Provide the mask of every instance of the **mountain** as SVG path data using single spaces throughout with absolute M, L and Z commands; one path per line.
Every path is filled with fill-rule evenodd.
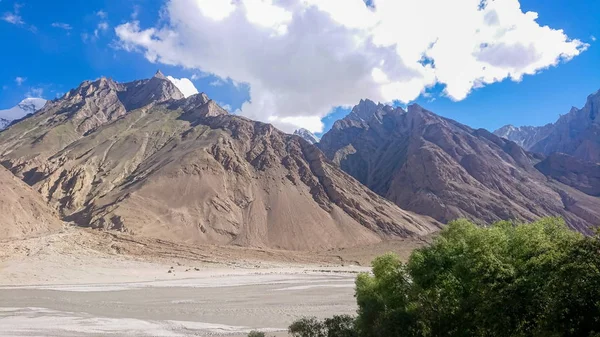
M 374 243 L 392 237 L 416 237 L 434 232 L 440 224 L 431 218 L 405 211 L 371 191 L 329 161 L 317 147 L 295 136 L 283 133 L 272 126 L 229 114 L 203 93 L 184 98 L 177 88 L 159 72 L 153 78 L 121 84 L 105 78 L 92 82 L 86 81 L 60 99 L 50 102 L 41 110 L 0 134 L 0 163 L 33 187 L 60 212 L 62 218 L 82 226 L 127 232 L 132 234 L 193 243 L 229 244 L 303 250 L 350 246 Z
M 299 128 L 301 129 L 296 130 L 293 134 L 298 136 L 302 138 L 311 144 L 315 144 L 319 142 L 319 139 L 311 132 L 303 128 Z
M 19 103 L 15 106 L 9 109 L 4 110 L 0 110 L 0 130 L 2 130 L 8 126 L 14 120 L 20 119 L 24 117 L 29 114 L 31 114 L 40 109 L 46 104 L 46 100 L 41 98 L 26 98 Z
M 26 184 L 2 167 L 0 167 L 0 240 L 20 238 L 30 235 L 39 234 L 45 232 L 60 229 L 63 223 L 58 219 L 56 212 L 48 206 L 39 194 Z
M 589 226 L 600 224 L 600 199 L 590 196 L 545 175 L 534 167 L 544 158 L 525 151 L 515 143 L 498 137 L 483 129 L 476 130 L 449 119 L 443 118 L 417 105 L 410 105 L 407 111 L 366 100 L 362 100 L 347 117 L 334 123 L 333 128 L 322 137 L 319 146 L 328 158 L 375 192 L 405 209 L 430 216 L 443 222 L 464 216 L 483 224 L 502 219 L 515 219 L 530 220 L 543 216 L 554 215 L 564 217 L 570 226 L 585 232 Z
M 511 129 L 511 126 L 506 126 L 493 132 L 497 135 L 517 142 L 522 141 L 521 145 L 527 150 L 540 153 L 547 155 L 557 152 L 565 153 L 580 159 L 593 162 L 600 162 L 600 120 L 598 117 L 600 113 L 600 91 L 588 96 L 585 106 L 582 109 L 572 108 L 569 113 L 560 117 L 555 123 L 540 127 L 529 127 L 515 128 Z
M 512 141 L 516 143 L 525 149 L 529 149 L 538 142 L 548 136 L 551 132 L 554 126 L 554 125 L 550 123 L 540 127 L 526 126 L 516 127 L 512 125 L 507 125 L 502 127 L 493 133 L 498 136 Z

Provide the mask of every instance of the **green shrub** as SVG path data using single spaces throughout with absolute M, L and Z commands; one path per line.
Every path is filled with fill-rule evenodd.
M 266 337 L 266 336 L 264 332 L 256 331 L 251 331 L 248 335 L 248 337 Z
M 314 317 L 307 318 L 302 318 L 296 321 L 289 326 L 288 330 L 289 334 L 295 337 L 327 337 L 324 324 Z
M 340 315 L 325 319 L 323 322 L 313 317 L 300 319 L 291 324 L 288 331 L 293 337 L 357 337 L 357 332 L 355 326 L 355 318 L 348 315 Z
M 360 274 L 356 281 L 356 297 L 359 308 L 356 326 L 359 336 L 370 337 L 384 336 L 421 337 L 437 336 L 460 337 L 474 336 L 515 337 L 560 337 L 593 336 L 595 331 L 600 331 L 600 240 L 599 236 L 585 237 L 568 229 L 560 218 L 545 218 L 530 224 L 517 225 L 504 221 L 488 227 L 479 227 L 466 220 L 452 221 L 441 233 L 432 245 L 413 252 L 407 264 L 403 264 L 396 255 L 390 254 L 377 258 L 373 263 L 373 274 Z
M 326 337 L 356 337 L 358 336 L 355 325 L 355 318 L 348 315 L 342 315 L 340 316 L 333 316 L 335 317 L 325 319 L 323 323 L 325 329 L 327 333 Z

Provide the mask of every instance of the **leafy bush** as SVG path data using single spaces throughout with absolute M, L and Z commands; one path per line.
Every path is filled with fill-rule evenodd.
M 324 324 L 314 317 L 305 318 L 307 317 L 298 320 L 291 324 L 288 329 L 289 334 L 295 337 L 326 337 L 326 333 Z
M 335 316 L 332 318 L 328 318 L 324 320 L 323 324 L 325 329 L 327 333 L 326 337 L 356 337 L 358 336 L 355 325 L 355 318 L 348 315 L 343 315 L 339 316 Z
M 248 335 L 247 337 L 266 337 L 265 333 L 264 332 L 256 331 L 251 331 Z
M 291 324 L 288 331 L 293 337 L 354 337 L 358 336 L 355 326 L 355 320 L 353 317 L 346 315 L 342 315 L 325 319 L 324 321 L 320 321 L 313 317 L 309 318 L 303 318 Z
M 479 227 L 466 220 L 458 220 L 450 223 L 431 246 L 415 251 L 407 264 L 403 264 L 396 255 L 390 254 L 377 258 L 373 263 L 373 274 L 360 274 L 356 281 L 356 297 L 359 308 L 356 329 L 360 337 L 395 336 L 419 337 L 440 336 L 457 337 L 478 336 L 517 337 L 524 336 L 575 337 L 594 336 L 600 329 L 600 238 L 583 236 L 568 229 L 560 218 L 546 218 L 533 223 L 517 226 L 510 222 L 499 222 L 490 227 Z

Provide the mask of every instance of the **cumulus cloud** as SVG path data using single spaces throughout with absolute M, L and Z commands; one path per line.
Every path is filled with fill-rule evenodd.
M 184 78 L 178 79 L 171 76 L 167 76 L 167 77 L 181 92 L 186 98 L 193 95 L 198 93 L 197 89 L 194 85 L 188 78 Z
M 21 86 L 26 80 L 26 78 L 22 77 L 17 77 L 16 76 L 15 81 L 18 86 Z
M 116 33 L 123 49 L 143 53 L 149 61 L 195 69 L 221 78 L 249 84 L 250 100 L 242 105 L 240 113 L 254 119 L 271 122 L 288 132 L 301 126 L 313 132 L 323 131 L 321 119 L 337 106 L 351 106 L 363 98 L 386 102 L 396 100 L 407 104 L 438 83 L 445 87 L 444 94 L 455 100 L 462 100 L 475 88 L 508 79 L 516 81 L 579 55 L 588 46 L 580 41 L 571 39 L 561 30 L 537 24 L 537 13 L 521 11 L 519 0 L 486 1 L 478 0 L 449 1 L 445 0 L 374 0 L 367 6 L 363 0 L 168 0 L 165 5 L 162 25 L 144 29 L 136 20 L 117 26 Z

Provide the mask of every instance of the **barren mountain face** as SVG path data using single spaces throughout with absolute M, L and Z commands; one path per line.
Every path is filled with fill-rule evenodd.
M 58 218 L 57 212 L 48 206 L 40 195 L 4 168 L 0 166 L 0 240 L 20 238 L 30 235 L 40 234 L 46 232 L 62 228 L 62 223 Z
M 346 118 L 335 123 L 332 129 L 323 136 L 319 145 L 325 154 L 342 168 L 377 193 L 387 198 L 403 208 L 431 216 L 443 222 L 460 217 L 466 217 L 482 223 L 505 219 L 518 219 L 529 220 L 548 215 L 563 216 L 572 227 L 585 232 L 589 226 L 600 224 L 600 199 L 588 195 L 545 176 L 534 167 L 542 158 L 525 151 L 515 143 L 496 136 L 484 130 L 475 130 L 451 120 L 440 117 L 416 105 L 409 106 L 408 111 L 367 101 L 361 101 Z
M 546 175 L 565 184 L 575 188 L 585 193 L 593 196 L 600 197 L 600 164 L 585 161 L 568 155 L 563 153 L 553 153 L 536 165 L 536 168 Z
M 434 219 L 405 211 L 371 191 L 326 159 L 320 150 L 299 137 L 285 134 L 269 125 L 230 115 L 202 93 L 184 98 L 180 91 L 160 73 L 155 78 L 123 84 L 104 78 L 94 82 L 86 82 L 60 99 L 49 103 L 41 111 L 0 133 L 0 159 L 2 164 L 37 190 L 60 211 L 62 217 L 83 226 L 124 231 L 133 234 L 194 243 L 232 244 L 290 249 L 312 249 L 370 244 L 391 237 L 415 237 L 437 231 L 439 225 Z

